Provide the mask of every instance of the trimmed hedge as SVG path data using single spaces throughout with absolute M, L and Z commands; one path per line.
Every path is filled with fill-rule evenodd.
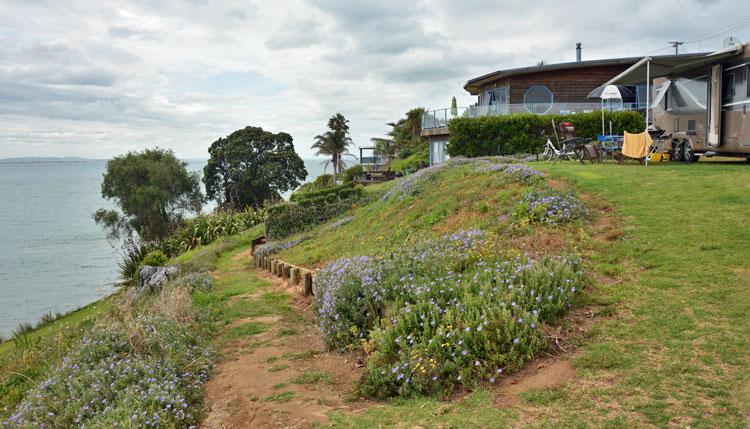
M 555 135 L 550 121 L 554 120 L 556 125 L 563 121 L 569 121 L 574 124 L 577 136 L 595 139 L 601 132 L 601 110 L 596 112 L 561 115 L 516 114 L 500 116 L 488 116 L 476 118 L 457 118 L 450 121 L 449 126 L 450 136 L 447 150 L 451 157 L 461 156 L 470 157 L 538 153 L 546 140 L 541 134 L 542 130 L 551 137 Z M 605 121 L 607 128 L 611 119 L 613 132 L 620 133 L 624 131 L 633 132 L 641 132 L 644 128 L 644 118 L 639 112 L 605 112 Z
M 334 195 L 324 195 L 312 200 L 307 200 L 302 203 L 292 202 L 279 204 L 268 209 L 265 225 L 265 235 L 270 240 L 279 240 L 318 225 L 348 210 L 362 199 L 357 196 L 339 199 Z
M 293 193 L 290 197 L 290 201 L 303 204 L 308 201 L 330 200 L 331 195 L 336 199 L 344 199 L 353 196 L 359 196 L 362 192 L 362 188 L 359 186 L 355 186 L 351 183 L 346 183 L 344 184 L 309 192 L 299 193 Z

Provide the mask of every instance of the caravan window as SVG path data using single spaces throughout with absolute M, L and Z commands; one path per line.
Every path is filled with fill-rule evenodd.
M 666 96 L 665 109 L 671 113 L 676 114 L 700 114 L 705 113 L 707 102 L 707 87 L 708 83 L 707 76 L 692 78 L 680 78 L 673 81 Z
M 723 83 L 723 97 L 725 100 L 729 100 L 733 98 L 734 94 L 734 73 L 729 73 L 724 76 Z
M 744 95 L 747 91 L 746 86 L 746 67 L 736 67 L 724 73 L 723 90 L 723 97 L 725 102 L 739 101 L 739 100 L 744 99 Z

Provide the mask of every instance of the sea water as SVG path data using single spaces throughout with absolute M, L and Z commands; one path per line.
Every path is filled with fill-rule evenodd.
M 106 162 L 102 160 L 50 161 L 27 160 L 14 162 L 0 162 L 0 334 L 7 338 L 21 322 L 36 323 L 46 312 L 65 313 L 95 301 L 113 292 L 118 278 L 118 263 L 121 258 L 121 250 L 109 243 L 102 228 L 93 222 L 92 213 L 100 207 L 111 208 L 112 204 L 101 197 L 100 188 Z M 305 160 L 309 181 L 323 173 L 320 160 Z M 206 160 L 188 160 L 188 169 L 201 172 Z

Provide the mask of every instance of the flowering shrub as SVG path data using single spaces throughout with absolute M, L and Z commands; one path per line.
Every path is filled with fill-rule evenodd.
M 517 369 L 539 351 L 544 344 L 538 324 L 551 321 L 566 311 L 583 279 L 576 260 L 559 258 L 502 260 L 490 252 L 483 252 L 487 238 L 481 231 L 462 231 L 438 240 L 428 241 L 396 253 L 372 257 L 364 256 L 340 259 L 321 270 L 316 278 L 318 292 L 315 297 L 320 327 L 329 346 L 341 350 L 362 345 L 370 355 L 361 387 L 362 393 L 377 397 L 417 394 L 447 394 L 460 385 L 470 386 L 481 381 L 493 383 L 500 373 Z
M 478 172 L 487 172 L 502 171 L 510 178 L 515 181 L 522 183 L 532 183 L 540 180 L 545 176 L 542 172 L 522 164 L 514 164 L 492 163 L 478 166 L 476 170 Z
M 316 277 L 317 292 L 315 296 L 315 301 L 320 328 L 328 345 L 339 350 L 358 344 L 359 340 L 367 337 L 369 331 L 384 313 L 386 306 L 405 293 L 403 279 L 414 278 L 414 271 L 437 276 L 444 269 L 459 269 L 471 257 L 469 250 L 482 244 L 483 234 L 479 231 L 463 231 L 435 241 L 426 242 L 401 252 L 375 257 L 363 256 L 339 259 L 319 271 Z
M 494 383 L 500 374 L 518 369 L 544 346 L 539 322 L 549 322 L 568 308 L 583 278 L 574 261 L 548 258 L 539 261 L 523 260 L 488 263 L 480 261 L 461 274 L 450 273 L 440 278 L 427 277 L 411 280 L 407 290 L 412 291 L 397 301 L 393 316 L 372 333 L 368 349 L 372 350 L 361 387 L 363 393 L 377 397 L 419 394 L 448 394 L 459 385 L 470 387 L 478 382 Z
M 572 195 L 561 195 L 554 192 L 530 192 L 525 195 L 523 199 L 513 211 L 514 216 L 532 223 L 543 223 L 557 225 L 573 221 L 584 218 L 588 215 L 588 211 L 582 202 Z
M 208 377 L 212 352 L 205 346 L 209 338 L 194 332 L 193 327 L 161 317 L 139 316 L 128 324 L 113 324 L 94 328 L 66 358 L 52 375 L 28 393 L 9 420 L 1 423 L 7 427 L 114 427 L 118 426 L 135 427 L 155 426 L 160 427 L 187 427 L 196 423 L 197 417 L 190 410 L 201 402 L 201 386 Z
M 295 246 L 305 240 L 305 237 L 301 237 L 294 240 L 281 241 L 273 241 L 265 243 L 255 248 L 254 254 L 260 256 L 268 256 L 277 253 Z
M 469 164 L 478 165 L 488 164 L 492 161 L 485 159 L 471 159 L 459 157 L 452 158 L 440 164 L 425 168 L 396 181 L 394 185 L 381 197 L 382 201 L 387 201 L 396 195 L 399 201 L 408 197 L 417 195 L 423 191 L 426 183 L 434 177 L 436 172 Z

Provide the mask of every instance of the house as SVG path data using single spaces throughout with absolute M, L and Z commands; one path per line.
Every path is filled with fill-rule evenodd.
M 449 136 L 448 123 L 451 119 L 458 117 L 474 117 L 520 113 L 548 114 L 553 113 L 573 113 L 594 111 L 601 108 L 600 101 L 586 98 L 589 93 L 605 82 L 625 71 L 639 61 L 641 57 L 616 58 L 582 61 L 581 56 L 581 43 L 576 45 L 576 61 L 553 64 L 540 64 L 533 66 L 500 70 L 470 79 L 463 88 L 478 99 L 474 105 L 462 108 L 448 108 L 424 112 L 422 120 L 422 136 L 430 142 L 431 163 L 438 163 L 445 159 L 445 150 Z M 618 110 L 644 110 L 646 106 L 646 86 L 644 82 L 630 86 L 635 98 L 628 100 L 618 100 L 606 107 Z M 677 55 L 659 56 L 658 58 L 688 57 L 706 55 L 702 53 Z

